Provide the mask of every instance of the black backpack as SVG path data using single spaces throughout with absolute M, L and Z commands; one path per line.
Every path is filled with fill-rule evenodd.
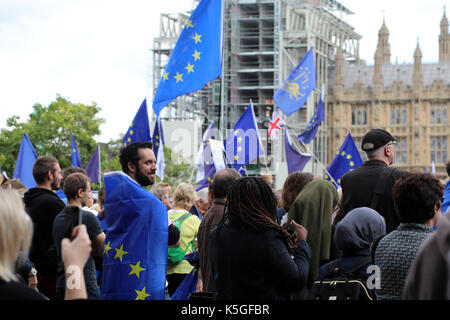
M 352 269 L 345 271 L 345 272 L 338 267 L 338 258 L 329 263 L 328 267 L 330 274 L 322 280 L 315 281 L 310 291 L 310 300 L 365 300 L 367 301 L 374 300 L 364 281 L 353 275 L 353 273 L 371 262 L 371 257 L 367 256 L 358 261 Z

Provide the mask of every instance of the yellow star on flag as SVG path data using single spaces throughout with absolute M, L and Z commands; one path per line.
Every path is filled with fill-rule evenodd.
M 182 82 L 183 80 L 182 78 L 183 74 L 180 74 L 177 72 L 176 76 L 173 77 L 175 78 L 177 83 L 180 81 Z
M 123 255 L 128 254 L 128 252 L 124 251 L 123 248 L 123 243 L 119 249 L 115 248 L 116 252 L 116 254 L 114 258 L 114 259 L 119 258 L 122 263 L 122 259 Z
M 236 154 L 234 157 L 235 160 L 238 160 L 239 158 L 238 154 L 237 156 Z
M 196 43 L 201 42 L 201 35 L 200 35 L 196 33 L 195 32 L 195 36 L 191 38 L 194 40 L 195 40 L 195 44 L 198 44 Z
M 351 155 L 349 153 L 346 158 L 349 159 L 351 159 Z
M 242 137 L 238 137 L 237 140 L 238 144 L 239 143 L 242 141 Z
M 134 300 L 145 300 L 146 298 L 147 297 L 151 295 L 149 293 L 148 295 L 145 291 L 145 285 L 144 287 L 141 291 L 137 290 L 135 290 L 135 291 L 137 295 L 136 299 Z
M 242 147 L 238 147 L 237 150 L 239 153 L 242 149 Z
M 200 53 L 202 52 L 198 52 L 196 49 L 193 55 L 192 53 L 193 58 L 194 56 L 194 61 L 200 60 Z
M 129 131 L 130 135 L 133 135 L 135 133 L 133 132 L 135 131 L 131 130 Z
M 188 74 L 195 71 L 193 69 L 194 65 L 191 65 L 188 61 L 188 65 L 184 68 L 187 69 L 188 73 Z
M 165 81 L 169 79 L 168 77 L 169 73 L 167 72 L 165 72 L 163 76 L 163 81 Z
M 127 141 L 130 142 L 131 142 L 131 138 L 128 138 Z
M 350 166 L 353 167 L 354 166 L 354 162 L 352 161 L 350 161 Z
M 187 20 L 185 25 L 187 30 L 189 28 L 191 28 L 189 27 L 193 28 L 192 21 L 193 20 Z
M 110 245 L 111 241 L 110 241 L 105 245 L 104 249 L 104 253 L 108 256 L 108 254 L 109 250 L 110 250 L 112 249 Z
M 140 265 L 140 261 L 138 261 L 136 265 L 129 264 L 129 265 L 131 268 L 132 269 L 129 274 L 130 275 L 135 274 L 139 279 L 140 272 L 144 271 L 145 270 L 147 269 L 141 267 Z
M 345 151 L 342 151 L 341 154 L 343 156 L 345 156 L 346 152 L 345 154 Z

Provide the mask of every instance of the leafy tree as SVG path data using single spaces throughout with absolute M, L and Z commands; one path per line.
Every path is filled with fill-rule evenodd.
M 164 172 L 164 182 L 168 183 L 174 190 L 177 185 L 183 182 L 185 183 L 189 183 L 195 186 L 196 169 L 193 165 L 189 163 L 177 153 L 173 151 L 168 147 L 164 146 L 165 169 Z M 161 181 L 159 177 L 157 177 L 157 182 Z
M 58 94 L 55 101 L 51 102 L 48 106 L 44 106 L 37 102 L 33 107 L 33 111 L 29 116 L 29 120 L 25 122 L 20 122 L 18 115 L 7 119 L 7 128 L 0 130 L 0 166 L 11 178 L 13 175 L 23 133 L 27 133 L 28 137 L 35 148 L 38 155 L 43 155 L 54 156 L 60 163 L 61 168 L 71 166 L 71 134 L 75 136 L 79 152 L 82 159 L 82 165 L 85 166 L 94 152 L 98 143 L 92 138 L 100 133 L 100 126 L 105 120 L 96 116 L 101 110 L 94 101 L 89 105 L 78 103 L 73 103 Z

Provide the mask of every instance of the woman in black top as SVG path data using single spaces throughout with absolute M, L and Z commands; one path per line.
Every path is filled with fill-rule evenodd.
M 209 249 L 217 294 L 215 299 L 289 299 L 290 292 L 298 291 L 304 287 L 309 270 L 310 250 L 306 242 L 307 230 L 293 221 L 293 235 L 277 223 L 276 201 L 271 189 L 262 179 L 253 177 L 245 177 L 235 181 L 228 192 L 225 216 L 217 228 L 210 233 L 210 244 Z

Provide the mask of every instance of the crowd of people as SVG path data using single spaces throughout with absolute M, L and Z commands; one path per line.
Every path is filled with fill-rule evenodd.
M 209 186 L 196 191 L 193 185 L 186 183 L 173 186 L 163 182 L 156 183 L 156 160 L 151 141 L 129 144 L 121 150 L 120 161 L 124 174 L 158 201 L 158 206 L 150 209 L 149 214 L 167 214 L 167 258 L 165 299 L 169 300 L 195 267 L 184 257 L 198 254 L 198 280 L 192 292 L 207 294 L 210 299 L 227 300 L 262 299 L 267 300 L 311 299 L 314 285 L 329 278 L 337 269 L 367 284 L 375 267 L 379 270 L 377 285 L 368 288 L 368 296 L 374 300 L 425 299 L 450 299 L 450 217 L 445 213 L 450 203 L 450 181 L 446 186 L 432 174 L 404 171 L 394 168 L 396 138 L 383 129 L 372 129 L 362 138 L 361 147 L 368 157 L 362 166 L 343 175 L 339 189 L 330 182 L 308 173 L 294 172 L 288 175 L 281 190 L 275 190 L 271 174 L 259 176 L 244 176 L 230 167 L 215 174 Z M 0 299 L 102 299 L 104 284 L 110 277 L 103 278 L 103 257 L 108 253 L 111 236 L 107 217 L 112 207 L 105 207 L 109 187 L 101 187 L 95 200 L 92 194 L 90 181 L 83 169 L 70 167 L 62 171 L 55 157 L 40 156 L 32 166 L 36 187 L 28 190 L 20 181 L 3 179 L 0 194 L 0 275 Z M 157 239 L 148 238 L 149 246 Z M 450 160 L 446 165 L 450 177 Z

